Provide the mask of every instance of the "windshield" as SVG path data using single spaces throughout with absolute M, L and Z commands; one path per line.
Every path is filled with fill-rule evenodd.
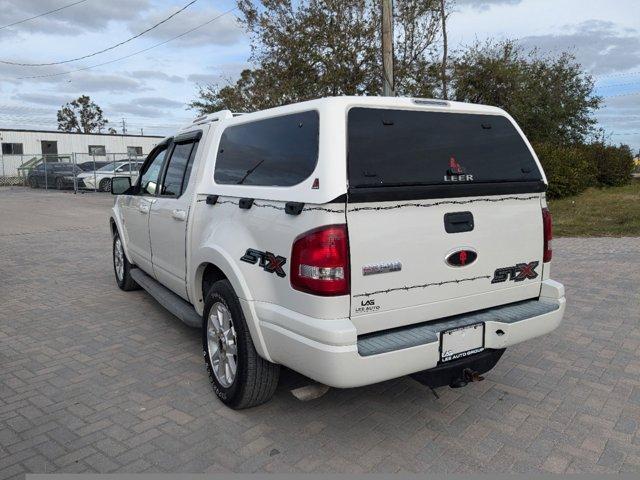
M 351 188 L 367 187 L 421 185 L 457 185 L 465 183 L 521 182 L 542 180 L 542 176 L 532 155 L 522 137 L 508 119 L 504 116 L 363 108 L 352 108 L 348 116 L 348 161 L 349 183 Z

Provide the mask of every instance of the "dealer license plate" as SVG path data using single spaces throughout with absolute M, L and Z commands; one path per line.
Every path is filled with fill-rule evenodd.
M 484 322 L 452 329 L 441 332 L 441 362 L 446 362 L 455 360 L 469 356 L 480 352 L 484 350 Z

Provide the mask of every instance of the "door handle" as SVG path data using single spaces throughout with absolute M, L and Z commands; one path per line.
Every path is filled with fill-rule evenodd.
M 138 208 L 140 213 L 143 214 L 148 214 L 150 210 L 150 205 L 146 203 L 142 204 L 140 204 Z
M 186 211 L 177 209 L 176 209 L 172 211 L 172 217 L 177 220 L 181 221 L 185 221 L 187 216 Z

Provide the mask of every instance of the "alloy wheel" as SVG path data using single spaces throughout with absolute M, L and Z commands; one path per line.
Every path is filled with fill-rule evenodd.
M 235 379 L 237 370 L 237 340 L 232 318 L 231 314 L 226 305 L 221 302 L 215 302 L 211 308 L 208 319 L 207 326 L 207 341 L 209 358 L 212 370 L 218 382 L 225 388 L 229 388 L 233 383 Z

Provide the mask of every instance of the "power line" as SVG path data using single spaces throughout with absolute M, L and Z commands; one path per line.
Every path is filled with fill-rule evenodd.
M 0 26 L 0 30 L 6 28 L 13 26 L 44 16 L 57 12 L 70 7 L 76 5 L 86 2 L 88 0 L 82 0 L 75 2 L 56 9 L 45 12 L 35 16 L 31 17 L 15 22 L 2 26 Z
M 635 75 L 639 75 L 640 71 L 632 71 L 634 72 L 617 73 L 598 75 L 596 75 L 595 78 L 619 77 Z
M 114 49 L 142 36 L 152 30 L 165 23 L 199 0 L 193 0 L 169 16 L 167 17 L 143 31 L 123 41 L 98 51 L 78 57 L 61 61 L 45 63 L 23 63 L 0 60 L 0 64 L 4 64 L 17 66 L 36 67 L 57 65 L 69 63 L 88 58 L 101 54 Z
M 148 51 L 154 48 L 161 46 L 186 35 L 209 24 L 230 13 L 238 9 L 238 7 L 234 7 L 201 24 L 184 32 L 169 39 L 146 48 L 132 53 L 128 55 L 109 61 L 81 68 L 53 74 L 37 75 L 33 76 L 15 77 L 18 80 L 42 78 L 59 76 L 87 70 L 98 67 L 114 63 Z
M 616 84 L 606 85 L 600 85 L 595 88 L 599 89 L 602 88 L 619 87 L 624 86 L 637 85 L 640 80 L 636 80 L 636 81 L 625 83 Z
M 635 95 L 639 95 L 640 93 L 640 91 L 635 91 L 637 92 L 632 92 L 620 94 L 604 96 L 603 98 L 605 99 L 612 98 L 630 96 Z

